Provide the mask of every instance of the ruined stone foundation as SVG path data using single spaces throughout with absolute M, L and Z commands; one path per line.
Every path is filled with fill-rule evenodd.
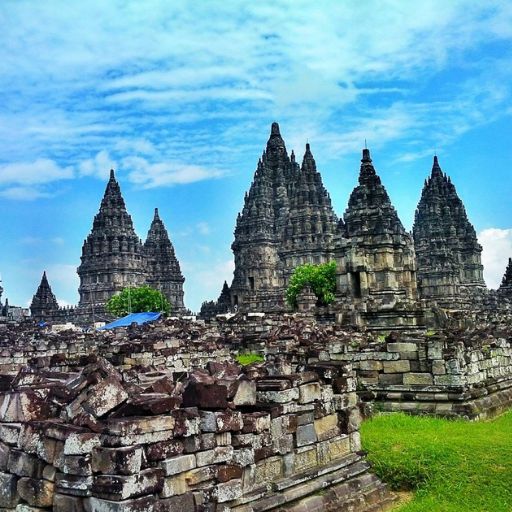
M 117 366 L 98 356 L 62 355 L 56 349 L 52 356 L 32 357 L 31 367 L 24 367 L 15 377 L 4 375 L 0 404 L 0 510 L 73 512 L 232 511 L 245 512 L 273 510 L 342 511 L 384 510 L 393 500 L 385 486 L 373 475 L 360 449 L 359 425 L 361 420 L 354 375 L 350 364 L 316 363 L 298 369 L 271 364 L 254 364 L 242 369 L 238 364 L 196 361 L 194 351 L 221 346 L 224 337 L 200 326 L 168 324 L 159 327 L 92 335 L 112 347 L 111 359 Z M 186 342 L 189 346 L 188 361 L 190 371 L 177 371 L 174 362 L 183 368 L 184 353 L 180 351 Z M 135 365 L 137 354 L 151 360 L 152 366 Z

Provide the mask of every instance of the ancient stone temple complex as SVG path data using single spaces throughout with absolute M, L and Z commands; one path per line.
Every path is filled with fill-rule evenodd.
M 33 317 L 40 320 L 85 319 L 103 319 L 105 315 L 104 305 L 111 296 L 127 287 L 135 287 L 147 284 L 163 292 L 170 302 L 173 313 L 179 314 L 184 312 L 183 289 L 184 278 L 166 229 L 156 208 L 153 220 L 144 245 L 135 232 L 131 217 L 128 213 L 119 185 L 112 170 L 98 213 L 94 218 L 92 230 L 84 242 L 82 249 L 81 263 L 77 270 L 80 278 L 79 294 L 80 298 L 79 305 L 71 311 L 60 309 L 49 285 L 45 274 L 33 299 L 31 308 Z
M 388 510 L 396 498 L 373 473 L 361 447 L 360 426 L 365 416 L 377 410 L 478 420 L 498 415 L 512 405 L 512 258 L 498 291 L 487 290 L 482 277 L 481 248 L 452 182 L 440 169 L 437 156 L 420 198 L 412 234 L 406 231 L 373 164 L 369 149 L 363 149 L 358 181 L 342 217 L 337 218 L 308 143 L 300 166 L 288 151 L 275 122 L 235 227 L 235 271 L 231 287 L 225 281 L 218 301 L 203 304 L 202 319 L 166 318 L 139 326 L 74 331 L 42 323 L 0 320 L 0 509 L 13 511 L 94 512 L 164 511 L 197 512 L 367 512 Z M 31 305 L 35 320 L 89 322 L 101 315 L 106 299 L 123 288 L 147 283 L 165 292 L 177 312 L 183 311 L 183 278 L 175 252 L 157 209 L 144 244 L 137 236 L 113 170 L 97 215 L 83 246 L 80 268 L 80 304 L 75 308 L 60 309 L 45 272 Z M 300 293 L 297 312 L 284 302 L 285 288 L 297 264 L 336 262 L 336 298 L 330 306 L 319 306 L 310 286 Z M 243 367 L 239 362 L 249 354 L 259 359 Z
M 423 324 L 432 307 L 450 311 L 467 311 L 490 300 L 496 305 L 497 298 L 485 286 L 481 261 L 481 247 L 461 201 L 449 177 L 442 172 L 436 155 L 430 177 L 426 180 L 418 206 L 412 235 L 405 230 L 375 169 L 368 149 L 363 150 L 358 184 L 351 194 L 344 215 L 338 220 L 308 144 L 301 165 L 296 162 L 294 153 L 288 154 L 277 123 L 273 123 L 267 146 L 260 159 L 242 210 L 237 219 L 232 247 L 235 261 L 234 279 L 229 290 L 231 306 L 246 311 L 286 311 L 285 292 L 291 272 L 300 264 L 335 261 L 337 268 L 337 299 L 332 309 L 341 323 L 379 327 L 418 326 Z M 204 303 L 203 313 L 206 317 L 226 311 L 228 290 L 224 287 L 216 309 L 213 303 Z M 499 297 L 506 297 L 511 286 L 509 277 L 504 279 Z

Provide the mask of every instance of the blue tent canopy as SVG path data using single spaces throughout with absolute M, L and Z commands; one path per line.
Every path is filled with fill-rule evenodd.
M 157 320 L 161 317 L 161 313 L 151 312 L 144 312 L 142 313 L 133 313 L 112 322 L 104 326 L 99 328 L 99 330 L 103 330 L 112 329 L 119 327 L 125 327 L 129 326 L 133 323 L 140 325 Z

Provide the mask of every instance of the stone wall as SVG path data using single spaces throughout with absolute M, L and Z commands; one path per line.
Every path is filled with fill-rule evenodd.
M 327 362 L 333 364 L 351 363 L 357 373 L 358 391 L 364 401 L 370 403 L 375 410 L 390 411 L 405 411 L 417 414 L 432 414 L 449 417 L 457 416 L 471 419 L 482 418 L 500 413 L 512 404 L 512 332 L 507 325 L 460 331 L 417 331 L 383 334 L 343 330 L 333 324 L 322 326 L 290 318 L 287 323 L 271 328 L 271 320 L 253 318 L 252 323 L 243 339 L 250 350 L 263 352 L 269 361 L 279 361 L 281 365 L 292 364 L 313 364 Z
M 193 323 L 188 321 L 170 320 L 136 328 L 123 328 L 112 331 L 101 331 L 79 332 L 72 331 L 58 332 L 50 332 L 28 324 L 24 325 L 8 324 L 0 325 L 0 375 L 15 375 L 22 368 L 27 365 L 43 368 L 60 367 L 63 361 L 66 366 L 60 369 L 66 371 L 74 367 L 83 367 L 83 357 L 97 353 L 122 370 L 147 366 L 158 367 L 175 371 L 186 371 L 196 368 L 204 368 L 209 360 L 231 360 L 231 349 L 215 326 L 206 326 L 201 323 Z
M 236 364 L 210 362 L 205 370 L 196 370 L 185 376 L 179 372 L 119 371 L 104 359 L 90 356 L 79 371 L 62 371 L 73 364 L 62 359 L 59 368 L 41 370 L 27 369 L 21 371 L 0 395 L 0 504 L 1 510 L 74 512 L 155 511 L 235 511 L 242 512 L 271 510 L 346 511 L 382 510 L 393 501 L 384 485 L 368 471 L 369 465 L 360 451 L 359 426 L 361 420 L 355 390 L 355 378 L 349 364 L 315 364 L 284 374 L 274 365 L 252 365 L 243 370 Z

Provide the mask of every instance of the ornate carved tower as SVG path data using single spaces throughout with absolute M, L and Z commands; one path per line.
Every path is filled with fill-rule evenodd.
M 306 149 L 301 168 L 293 174 L 295 179 L 291 182 L 289 193 L 289 208 L 285 230 L 281 235 L 282 243 L 279 253 L 286 287 L 289 277 L 295 268 L 299 265 L 307 263 L 324 263 L 334 259 L 334 244 L 336 236 L 337 218 L 332 208 L 330 197 L 323 184 L 321 176 L 317 170 L 315 161 L 310 149 L 310 145 L 306 143 Z
M 509 258 L 507 267 L 500 286 L 498 292 L 500 296 L 505 298 L 512 302 L 512 258 Z
M 110 177 L 98 213 L 94 218 L 92 230 L 84 242 L 82 249 L 81 263 L 77 271 L 80 278 L 79 294 L 80 298 L 79 307 L 82 313 L 87 315 L 104 313 L 104 304 L 111 296 L 129 286 L 135 287 L 146 283 L 147 271 L 146 260 L 141 241 L 135 232 L 131 217 L 127 212 L 124 200 L 113 170 L 111 170 Z
M 231 288 L 232 304 L 245 308 L 256 309 L 278 307 L 284 303 L 283 280 L 279 262 L 280 235 L 285 229 L 289 206 L 287 185 L 297 171 L 297 164 L 289 158 L 277 123 L 273 123 L 266 149 L 258 163 L 253 182 L 245 198 L 242 212 L 238 216 L 235 231 L 235 239 L 232 245 L 235 261 L 234 277 Z
M 344 224 L 340 224 L 341 235 L 337 253 L 338 291 L 345 303 L 345 307 L 354 308 L 356 313 L 361 319 L 356 321 L 379 327 L 392 327 L 417 325 L 419 320 L 416 310 L 417 306 L 415 302 L 417 297 L 414 247 L 411 235 L 406 232 L 372 163 L 369 150 L 364 148 L 362 158 L 358 185 L 351 194 L 344 218 Z
M 34 296 L 33 297 L 30 308 L 32 317 L 37 321 L 53 319 L 59 312 L 59 305 L 55 296 L 53 293 L 51 288 L 47 279 L 46 271 L 44 271 L 40 283 Z
M 419 288 L 421 297 L 433 301 L 441 307 L 457 309 L 465 303 L 469 304 L 475 293 L 486 291 L 483 277 L 483 267 L 481 263 L 481 253 L 482 249 L 477 240 L 475 229 L 469 221 L 464 206 L 448 176 L 443 173 L 435 156 L 431 175 L 425 182 L 416 212 L 413 233 L 415 244 Z
M 159 216 L 158 209 L 155 209 L 154 218 L 150 227 L 144 247 L 144 251 L 147 258 L 148 272 L 147 284 L 161 291 L 168 299 L 171 304 L 171 314 L 180 314 L 185 311 L 184 300 L 183 284 L 185 280 L 181 272 L 180 265 L 176 257 L 174 249 L 164 224 Z

